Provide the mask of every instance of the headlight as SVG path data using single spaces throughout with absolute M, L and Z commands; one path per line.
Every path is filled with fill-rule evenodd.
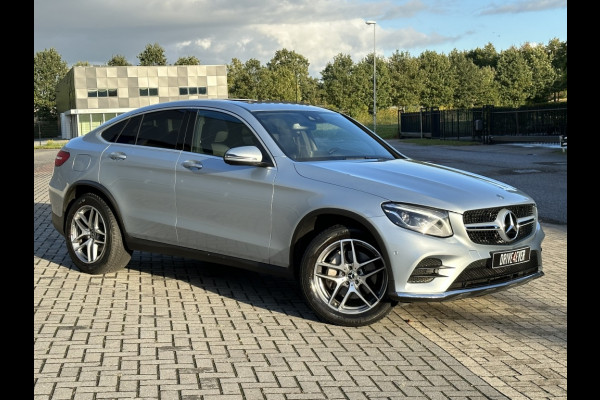
M 382 209 L 390 220 L 395 224 L 401 227 L 419 232 L 423 234 L 439 237 L 447 237 L 452 236 L 453 232 L 450 223 L 447 211 L 421 207 L 411 205 L 396 203 L 383 203 Z

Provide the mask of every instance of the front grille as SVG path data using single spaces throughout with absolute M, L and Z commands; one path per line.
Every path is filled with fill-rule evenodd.
M 463 215 L 463 220 L 470 240 L 477 244 L 494 245 L 513 244 L 529 236 L 534 232 L 536 219 L 535 204 L 527 204 L 525 205 L 519 205 L 473 210 L 466 211 Z M 503 225 L 497 220 L 499 212 L 503 210 L 509 210 L 513 212 L 519 221 L 519 230 L 518 234 L 512 241 L 504 240 L 500 234 Z
M 468 234 L 469 238 L 475 243 L 480 244 L 489 244 L 491 245 L 504 244 L 508 243 L 502 239 L 497 231 L 492 230 L 480 231 L 469 231 Z M 529 236 L 533 231 L 534 225 L 532 224 L 521 227 L 521 228 L 517 237 L 512 243 L 522 239 Z
M 491 268 L 492 258 L 479 260 L 472 263 L 462 272 L 450 286 L 447 290 L 455 290 L 481 287 L 493 284 L 507 282 L 536 273 L 539 267 L 538 262 L 538 251 L 532 250 L 530 255 L 530 259 L 528 262 L 500 268 Z
M 497 216 L 499 211 L 505 208 L 510 210 L 516 214 L 518 218 L 521 218 L 534 215 L 534 204 L 528 204 L 526 205 L 519 205 L 504 207 L 498 207 L 485 209 L 471 210 L 465 212 L 463 216 L 463 222 L 466 224 L 481 223 L 494 221 Z

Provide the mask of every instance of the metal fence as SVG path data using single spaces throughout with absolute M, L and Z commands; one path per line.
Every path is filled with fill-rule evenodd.
M 567 104 L 535 107 L 507 108 L 497 108 L 493 106 L 487 106 L 480 108 L 448 110 L 439 110 L 439 108 L 422 108 L 420 112 L 405 113 L 400 109 L 398 113 L 398 137 L 417 137 L 462 140 L 478 140 L 483 142 L 508 141 L 530 141 L 559 142 L 561 137 L 567 135 Z
M 56 138 L 61 136 L 58 121 L 34 121 L 34 139 L 45 138 Z

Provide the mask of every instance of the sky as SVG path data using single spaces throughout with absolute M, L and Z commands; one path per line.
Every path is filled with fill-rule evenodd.
M 415 57 L 426 51 L 448 54 L 454 50 L 473 50 L 491 43 L 498 52 L 527 43 L 544 45 L 554 38 L 567 42 L 567 0 L 227 0 L 34 0 L 34 54 L 54 48 L 69 67 L 80 61 L 103 66 L 115 55 L 123 55 L 131 65 L 139 65 L 138 55 L 149 45 L 158 44 L 164 49 L 168 64 L 174 64 L 178 58 L 196 56 L 203 65 L 230 64 L 235 57 L 243 63 L 254 58 L 264 66 L 282 49 L 295 52 L 309 60 L 309 74 L 319 80 L 324 68 L 339 54 L 349 55 L 356 64 L 375 50 L 378 57 L 389 57 L 396 52 L 406 52 Z M 375 21 L 376 25 L 368 25 L 366 21 Z

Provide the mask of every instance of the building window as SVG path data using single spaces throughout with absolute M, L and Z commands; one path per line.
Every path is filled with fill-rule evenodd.
M 198 94 L 202 95 L 206 95 L 206 87 L 180 87 L 179 90 L 179 94 L 182 95 L 194 95 Z
M 88 91 L 88 97 L 96 98 L 97 97 L 117 97 L 117 89 L 91 89 L 89 90 Z
M 158 88 L 140 88 L 139 90 L 140 96 L 158 96 Z

